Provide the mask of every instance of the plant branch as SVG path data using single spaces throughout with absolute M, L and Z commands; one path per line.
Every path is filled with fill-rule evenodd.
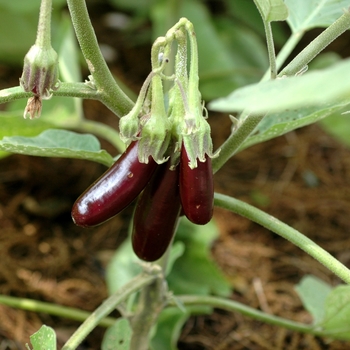
M 121 89 L 113 77 L 105 61 L 99 48 L 95 33 L 90 20 L 86 5 L 85 0 L 67 0 L 68 6 L 71 16 L 73 24 L 80 46 L 97 89 L 101 95 L 101 101 L 117 115 L 120 117 L 128 113 L 133 108 L 133 103 Z
M 264 24 L 266 39 L 268 52 L 270 67 L 270 79 L 275 79 L 277 75 L 276 59 L 275 52 L 274 43 L 271 26 L 271 22 L 263 20 Z
M 127 297 L 141 289 L 154 281 L 157 276 L 155 274 L 147 273 L 149 274 L 142 273 L 131 280 L 117 291 L 116 293 L 112 295 L 101 304 L 85 321 L 76 331 L 70 338 L 62 348 L 62 350 L 75 350 L 78 346 L 85 338 L 101 321 L 104 318 L 111 312 L 115 309 L 117 305 L 124 301 Z
M 98 91 L 91 88 L 84 83 L 67 83 L 61 82 L 58 90 L 51 92 L 55 96 L 72 97 L 76 97 L 86 99 L 92 99 L 102 101 L 101 93 Z M 0 90 L 0 104 L 1 104 L 21 99 L 27 99 L 33 96 L 33 92 L 25 92 L 21 86 L 12 87 Z
M 311 240 L 295 229 L 280 221 L 276 218 L 242 201 L 221 194 L 215 193 L 214 204 L 215 205 L 231 211 L 247 218 L 252 221 L 257 223 L 271 231 L 279 235 L 297 246 L 322 264 L 326 267 L 346 283 L 350 285 L 350 270 L 347 268 L 326 251 Z
M 92 313 L 85 311 L 79 309 L 43 302 L 25 298 L 20 298 L 8 296 L 0 295 L 0 303 L 8 306 L 24 310 L 43 313 L 56 316 L 62 317 L 73 320 L 80 321 L 85 321 Z M 114 324 L 117 319 L 109 317 L 106 317 L 100 320 L 99 326 L 108 327 Z
M 235 301 L 224 298 L 209 296 L 195 295 L 197 296 L 187 295 L 180 295 L 175 298 L 177 302 L 186 306 L 209 306 L 214 308 L 218 308 L 233 312 L 238 312 L 244 315 L 266 323 L 275 325 L 299 332 L 323 336 L 327 336 L 326 332 L 315 328 L 314 326 L 301 323 L 289 320 L 260 311 Z M 175 300 L 170 300 L 168 306 L 177 306 Z
M 161 311 L 163 310 L 165 303 L 165 296 L 167 289 L 161 267 L 155 264 L 151 267 L 156 271 L 158 271 L 156 279 L 150 284 L 144 287 L 141 291 L 136 312 L 131 320 L 131 324 L 133 331 L 129 349 L 142 350 L 148 350 L 151 331 L 155 324 Z
M 350 28 L 350 10 L 347 9 L 342 16 L 327 28 L 294 58 L 277 76 L 281 77 L 285 75 L 288 76 L 294 75 L 301 71 L 304 67 L 333 41 L 347 30 Z

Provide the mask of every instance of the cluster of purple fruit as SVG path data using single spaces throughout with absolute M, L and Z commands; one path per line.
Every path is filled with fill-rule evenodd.
M 182 147 L 179 165 L 175 167 L 171 167 L 169 162 L 158 165 L 150 156 L 148 163 L 141 163 L 138 158 L 138 149 L 139 141 L 133 141 L 119 159 L 77 199 L 72 208 L 72 218 L 77 225 L 85 227 L 98 225 L 115 216 L 139 196 L 136 206 L 133 222 L 132 243 L 134 251 L 139 258 L 146 261 L 155 261 L 163 255 L 171 241 L 175 231 L 178 217 L 183 214 L 193 223 L 201 225 L 208 223 L 212 217 L 213 211 L 213 177 L 211 165 L 211 158 L 207 156 L 205 162 L 197 161 L 197 166 L 193 170 L 189 166 L 189 160 L 185 147 Z

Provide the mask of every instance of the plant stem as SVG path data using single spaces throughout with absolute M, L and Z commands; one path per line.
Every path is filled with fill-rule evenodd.
M 312 325 L 308 325 L 265 313 L 235 301 L 223 298 L 210 296 L 204 296 L 198 295 L 194 296 L 190 295 L 180 295 L 175 297 L 177 301 L 185 306 L 208 306 L 223 309 L 229 311 L 237 312 L 250 317 L 256 320 L 262 321 L 266 323 L 275 325 L 299 332 L 312 334 L 322 336 L 326 335 L 326 331 L 316 330 Z M 171 306 L 177 306 L 175 301 L 170 301 L 168 305 Z
M 270 77 L 272 80 L 276 78 L 277 74 L 276 60 L 274 44 L 271 26 L 271 22 L 263 20 L 264 24 L 268 52 L 270 67 Z
M 95 33 L 90 20 L 86 5 L 85 0 L 67 0 L 68 7 L 70 12 L 74 28 L 82 51 L 98 91 L 101 95 L 101 101 L 119 117 L 128 113 L 133 108 L 133 103 L 121 89 L 113 77 L 105 61 L 99 48 Z
M 51 92 L 55 96 L 72 97 L 76 97 L 86 99 L 90 99 L 102 101 L 101 93 L 100 92 L 89 87 L 84 83 L 67 83 L 61 82 L 58 90 Z M 32 92 L 25 92 L 21 86 L 12 87 L 0 90 L 0 104 L 1 104 L 21 99 L 29 98 L 33 95 Z
M 157 278 L 150 284 L 144 287 L 141 291 L 136 312 L 131 320 L 131 324 L 133 332 L 130 344 L 130 349 L 141 350 L 148 350 L 151 333 L 152 328 L 153 328 L 160 313 L 163 309 L 165 304 L 165 298 L 167 287 L 161 267 L 157 265 L 152 265 L 152 268 L 158 270 Z
M 155 274 L 147 273 L 149 274 L 142 273 L 131 280 L 117 291 L 116 293 L 112 295 L 101 304 L 85 321 L 76 331 L 70 338 L 62 348 L 62 350 L 75 350 L 78 346 L 85 338 L 100 322 L 104 318 L 111 312 L 115 309 L 117 305 L 124 301 L 127 297 L 154 281 L 157 276 Z
M 39 17 L 39 21 L 38 26 L 37 35 L 35 43 L 36 45 L 43 48 L 47 48 L 51 46 L 51 20 L 52 4 L 52 0 L 41 0 L 40 12 Z
M 253 115 L 246 117 L 242 123 L 231 135 L 223 144 L 221 147 L 220 153 L 218 157 L 212 159 L 212 167 L 214 173 L 218 171 L 228 160 L 230 158 L 237 152 L 242 144 L 249 136 L 254 130 L 258 123 L 262 120 L 263 116 L 256 116 Z
M 73 320 L 80 321 L 84 321 L 92 314 L 89 312 L 83 311 L 79 309 L 57 305 L 51 303 L 43 302 L 25 298 L 20 298 L 8 296 L 0 295 L 0 303 L 8 306 L 24 310 L 43 313 L 66 318 Z M 114 324 L 117 319 L 109 317 L 101 319 L 99 326 L 108 327 Z
M 331 255 L 311 240 L 295 229 L 280 221 L 276 218 L 242 201 L 221 194 L 215 193 L 214 205 L 224 208 L 247 218 L 252 221 L 257 223 L 271 231 L 290 241 L 311 256 L 317 260 L 331 271 L 346 283 L 350 285 L 350 270 L 347 268 Z
M 299 33 L 294 33 L 289 37 L 287 41 L 279 52 L 276 58 L 276 69 L 278 73 L 278 71 L 284 63 L 294 49 L 301 39 L 304 33 L 298 32 Z M 265 73 L 261 81 L 265 81 L 269 80 L 271 76 L 270 69 L 265 72 Z
M 342 16 L 327 28 L 294 58 L 277 76 L 281 77 L 285 75 L 289 76 L 294 75 L 301 71 L 305 66 L 325 48 L 333 41 L 339 36 L 349 29 L 350 25 L 350 12 L 347 8 Z

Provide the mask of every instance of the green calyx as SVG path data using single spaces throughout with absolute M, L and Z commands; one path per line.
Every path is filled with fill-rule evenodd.
M 197 167 L 197 160 L 205 162 L 207 154 L 210 158 L 217 156 L 217 154 L 213 154 L 213 147 L 212 143 L 210 126 L 201 114 L 194 118 L 193 117 L 189 118 L 191 124 L 190 129 L 185 118 L 183 130 L 182 135 L 183 146 L 185 147 L 189 160 L 189 166 L 192 170 Z
M 151 87 L 152 91 L 152 101 L 150 114 L 141 118 L 142 130 L 139 145 L 139 154 L 138 152 L 139 161 L 143 163 L 147 163 L 150 156 L 159 164 L 165 162 L 168 158 L 164 156 L 169 144 L 171 124 L 166 115 L 163 92 L 162 81 L 160 75 L 155 75 L 152 79 Z
M 22 75 L 20 79 L 20 84 L 26 92 L 31 92 L 42 99 L 48 99 L 52 96 L 50 90 L 56 90 L 58 87 L 58 56 L 55 50 L 51 46 L 47 48 L 39 46 L 35 44 L 30 49 L 26 55 L 24 61 L 24 66 Z

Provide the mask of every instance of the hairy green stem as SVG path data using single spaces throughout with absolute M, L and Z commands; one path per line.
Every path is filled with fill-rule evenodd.
M 131 280 L 117 291 L 116 293 L 112 295 L 102 303 L 100 307 L 95 310 L 76 331 L 70 338 L 62 348 L 62 350 L 72 350 L 76 349 L 79 345 L 85 338 L 101 321 L 103 319 L 116 308 L 116 306 L 125 300 L 129 296 L 134 293 L 143 288 L 154 281 L 157 276 L 151 273 L 142 273 Z
M 348 284 L 350 284 L 350 270 L 343 265 L 335 258 L 311 240 L 295 229 L 280 221 L 276 218 L 244 202 L 222 194 L 215 193 L 214 205 L 231 211 L 245 217 L 254 222 L 255 222 L 286 239 L 301 249 L 321 263 L 341 279 Z
M 86 99 L 90 99 L 102 101 L 101 93 L 99 91 L 92 89 L 84 83 L 71 83 L 61 82 L 58 90 L 51 92 L 55 96 L 72 97 L 76 97 Z M 25 92 L 21 86 L 12 87 L 0 90 L 0 104 L 1 104 L 21 99 L 29 98 L 33 95 L 32 92 Z
M 80 310 L 75 308 L 67 307 L 45 302 L 24 298 L 20 298 L 8 296 L 0 295 L 0 302 L 1 304 L 20 309 L 39 313 L 43 313 L 56 316 L 62 317 L 73 320 L 80 321 L 84 321 L 92 314 L 89 312 Z M 101 319 L 99 326 L 108 327 L 114 324 L 117 319 L 109 317 Z
M 342 16 L 327 28 L 294 58 L 277 76 L 281 77 L 285 75 L 289 76 L 294 75 L 301 71 L 305 66 L 323 50 L 333 41 L 347 30 L 350 28 L 350 12 L 347 8 Z
M 52 0 L 41 0 L 39 19 L 37 34 L 35 44 L 40 47 L 45 48 L 47 48 L 51 46 L 51 20 L 52 4 Z
M 142 289 L 139 298 L 136 312 L 131 320 L 131 324 L 133 331 L 129 349 L 142 350 L 148 350 L 151 333 L 151 331 L 155 324 L 161 311 L 163 310 L 165 303 L 165 297 L 167 288 L 162 269 L 160 266 L 153 264 L 152 268 L 159 271 L 156 278 L 153 283 L 149 284 Z
M 323 336 L 327 336 L 326 332 L 315 328 L 314 326 L 293 321 L 266 313 L 232 300 L 218 297 L 195 295 L 197 296 L 187 295 L 176 296 L 176 301 L 185 306 L 208 306 L 222 309 L 233 312 L 238 312 L 246 316 L 248 316 L 256 320 L 262 321 L 266 323 L 275 325 L 299 332 Z M 175 300 L 171 300 L 168 305 L 177 307 Z
M 119 117 L 128 113 L 132 108 L 134 104 L 121 89 L 113 77 L 105 61 L 99 48 L 96 36 L 90 20 L 86 5 L 85 0 L 67 0 L 68 6 L 71 16 L 73 24 L 80 46 L 97 89 L 101 95 L 101 101 Z
M 268 52 L 270 67 L 270 77 L 272 80 L 276 78 L 277 74 L 276 59 L 274 43 L 271 26 L 270 22 L 263 20 L 264 24 L 266 39 Z
M 245 118 L 245 119 L 224 143 L 221 147 L 220 153 L 218 157 L 212 159 L 212 167 L 214 173 L 218 171 L 239 149 L 242 144 L 250 135 L 254 130 L 260 121 L 262 120 L 263 116 L 256 116 L 252 115 Z

